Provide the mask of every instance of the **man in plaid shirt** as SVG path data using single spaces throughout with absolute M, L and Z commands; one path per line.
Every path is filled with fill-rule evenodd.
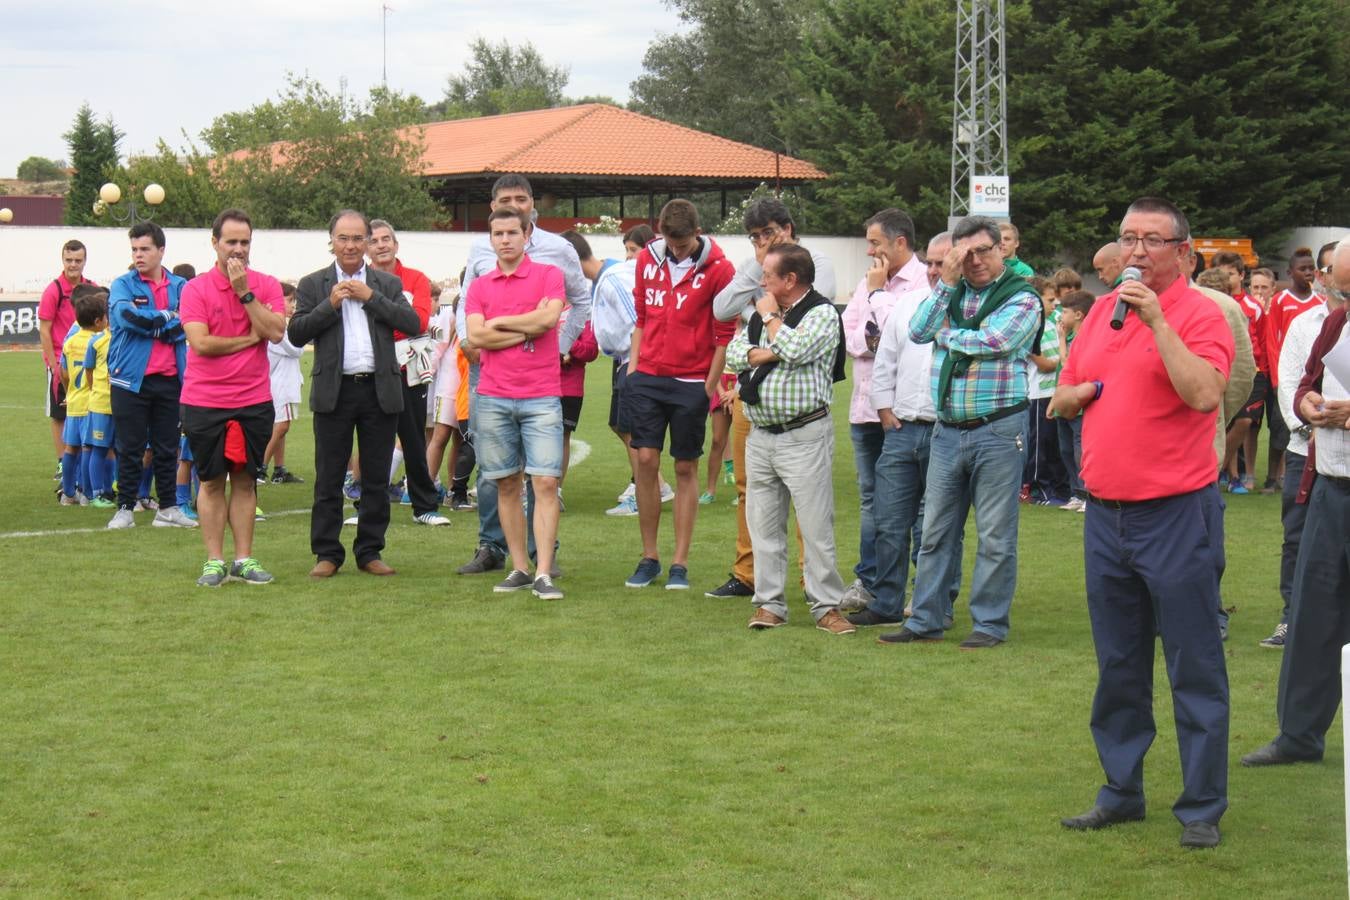
M 727 365 L 739 374 L 740 398 L 752 428 L 746 444 L 746 515 L 755 558 L 755 612 L 748 625 L 752 629 L 770 629 L 786 623 L 787 517 L 789 504 L 795 505 L 803 543 L 805 590 L 817 628 L 836 635 L 857 631 L 836 609 L 845 589 L 837 569 L 833 526 L 834 508 L 832 473 L 834 430 L 830 410 L 834 382 L 843 379 L 842 326 L 840 316 L 828 299 L 812 288 L 816 270 L 810 253 L 796 244 L 774 246 L 763 259 L 763 295 L 756 303 L 756 315 L 727 348 Z
M 994 647 L 1006 640 L 1016 580 L 1019 505 L 1018 496 L 1026 449 L 1027 374 L 1026 359 L 1041 328 L 1041 301 L 1028 282 L 1007 268 L 1000 252 L 1000 225 L 986 217 L 966 217 L 952 231 L 953 247 L 943 259 L 940 281 L 910 319 L 909 336 L 915 343 L 934 343 L 931 383 L 938 421 L 933 432 L 925 500 L 926 511 L 910 617 L 900 631 L 880 637 L 883 644 L 942 640 L 950 570 L 960 568 L 960 537 L 969 508 L 975 507 L 979 544 L 969 603 L 974 627 L 960 649 L 973 650 Z

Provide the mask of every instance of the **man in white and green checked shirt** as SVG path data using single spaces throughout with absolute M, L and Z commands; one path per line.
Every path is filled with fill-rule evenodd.
M 755 613 L 748 624 L 751 629 L 769 629 L 786 623 L 787 519 L 789 504 L 795 506 L 803 543 L 805 590 L 817 628 L 837 635 L 856 631 L 836 609 L 845 589 L 837 569 L 833 526 L 834 508 L 832 472 L 834 429 L 830 411 L 834 382 L 843 379 L 842 322 L 831 302 L 812 287 L 816 271 L 810 253 L 798 245 L 784 244 L 772 248 L 763 260 L 763 295 L 756 303 L 756 314 L 727 348 L 727 366 L 739 374 L 740 399 L 752 427 L 746 446 L 746 513 L 755 560 Z

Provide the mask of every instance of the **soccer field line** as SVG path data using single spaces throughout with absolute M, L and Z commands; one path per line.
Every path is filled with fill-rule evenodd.
M 110 530 L 105 527 L 61 529 L 34 531 L 0 532 L 0 539 L 46 537 L 100 533 Z M 297 515 L 307 515 L 311 513 L 311 508 L 307 507 L 303 509 L 284 510 L 265 513 L 265 519 L 269 519 Z
M 0 540 L 23 538 L 37 538 L 97 533 L 107 531 L 106 527 L 58 529 L 35 531 L 0 532 Z M 569 465 L 569 469 L 585 461 L 591 453 L 591 447 L 588 442 L 573 438 Z M 308 507 L 302 509 L 284 510 L 264 513 L 267 519 L 289 516 L 310 514 L 312 510 Z

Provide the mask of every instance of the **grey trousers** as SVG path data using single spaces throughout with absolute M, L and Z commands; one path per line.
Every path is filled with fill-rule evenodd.
M 834 503 L 832 471 L 834 448 L 834 428 L 830 415 L 800 428 L 776 435 L 754 426 L 746 443 L 746 515 L 755 561 L 755 591 L 753 603 L 786 620 L 785 588 L 787 576 L 787 523 L 789 504 L 795 506 L 803 543 L 805 591 L 813 616 L 817 621 L 838 605 L 845 588 L 838 571 L 834 533 Z

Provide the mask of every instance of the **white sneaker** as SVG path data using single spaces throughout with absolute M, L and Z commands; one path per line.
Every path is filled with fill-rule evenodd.
M 616 506 L 605 511 L 605 515 L 618 517 L 635 516 L 639 514 L 635 497 L 631 494 L 626 497 L 623 497 Z
M 666 503 L 671 502 L 675 496 L 675 491 L 673 487 L 667 483 L 663 482 L 661 486 L 661 502 Z
M 112 530 L 128 529 L 135 527 L 135 520 L 131 509 L 119 508 L 106 527 Z
M 621 502 L 627 499 L 635 496 L 635 484 L 631 481 L 630 481 L 624 491 L 619 494 L 616 499 Z
M 862 584 L 860 580 L 856 580 L 847 587 L 839 602 L 838 609 L 842 612 L 856 612 L 867 608 L 870 603 L 874 598 Z
M 198 528 L 198 523 L 184 514 L 178 506 L 160 508 L 156 513 L 151 524 L 156 527 Z
M 419 524 L 431 526 L 447 526 L 451 524 L 450 519 L 435 512 L 428 512 L 413 517 L 414 521 Z
M 343 526 L 354 526 L 358 525 L 359 521 L 358 515 L 353 515 L 343 520 Z
M 1085 501 L 1077 497 L 1072 498 L 1059 509 L 1074 512 L 1081 512 L 1085 510 L 1086 505 Z

